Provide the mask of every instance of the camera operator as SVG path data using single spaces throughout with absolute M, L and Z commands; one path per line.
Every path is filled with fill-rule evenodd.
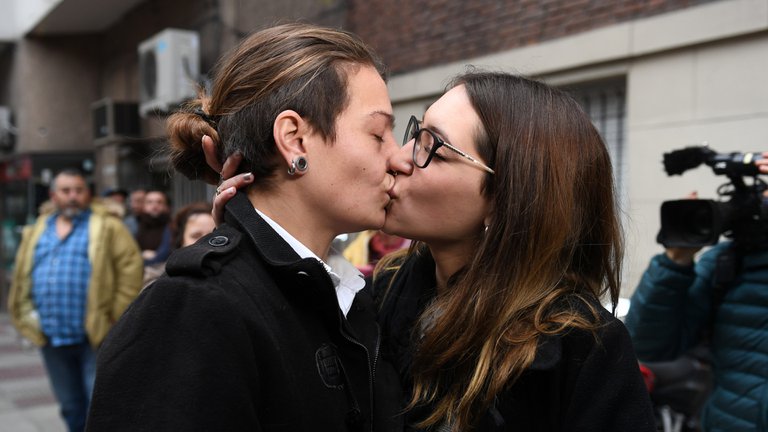
M 694 257 L 701 247 L 667 247 L 665 252 L 653 257 L 632 298 L 626 323 L 640 361 L 661 361 L 674 359 L 701 343 L 709 344 L 715 377 L 713 389 L 703 408 L 701 421 L 705 431 L 747 431 L 768 430 L 768 245 L 745 248 L 732 240 L 718 244 L 704 253 L 695 262 Z M 722 279 L 722 263 L 726 251 L 736 251 L 731 266 L 730 278 Z M 768 174 L 768 152 L 764 152 L 762 159 L 755 162 L 761 174 Z

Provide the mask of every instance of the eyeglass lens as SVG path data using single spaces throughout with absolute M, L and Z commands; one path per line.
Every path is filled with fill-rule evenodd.
M 416 165 L 423 168 L 426 167 L 430 157 L 430 152 L 434 145 L 434 138 L 427 130 L 420 130 L 415 134 L 417 135 L 414 144 L 414 161 Z
M 407 129 L 404 141 L 404 145 L 414 139 L 413 156 L 413 160 L 416 165 L 421 168 L 425 168 L 429 160 L 431 150 L 434 144 L 434 137 L 427 130 L 419 129 L 418 120 L 414 117 L 412 117 Z

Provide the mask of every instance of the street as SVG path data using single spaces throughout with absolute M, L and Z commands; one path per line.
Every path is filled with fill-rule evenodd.
M 38 349 L 32 346 L 22 345 L 19 337 L 12 325 L 7 312 L 0 312 L 0 432 L 64 432 L 66 428 L 58 413 L 58 407 L 51 392 L 44 367 Z

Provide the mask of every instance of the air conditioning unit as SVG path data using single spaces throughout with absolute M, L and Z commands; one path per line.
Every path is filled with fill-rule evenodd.
M 144 117 L 152 113 L 165 113 L 170 111 L 186 100 L 197 95 L 199 71 L 199 37 L 198 32 L 168 28 L 143 42 L 138 47 L 139 57 L 140 91 L 140 115 Z
M 100 145 L 130 137 L 138 137 L 140 134 L 139 103 L 131 102 L 115 102 L 109 98 L 105 98 L 91 104 L 91 113 L 93 125 L 93 138 L 96 145 Z

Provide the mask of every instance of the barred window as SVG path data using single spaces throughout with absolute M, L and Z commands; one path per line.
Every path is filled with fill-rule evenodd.
M 621 78 L 570 86 L 566 89 L 582 106 L 603 138 L 610 154 L 613 166 L 615 183 L 622 203 L 626 203 L 626 165 L 624 156 L 626 136 L 625 128 L 626 122 L 626 78 Z

